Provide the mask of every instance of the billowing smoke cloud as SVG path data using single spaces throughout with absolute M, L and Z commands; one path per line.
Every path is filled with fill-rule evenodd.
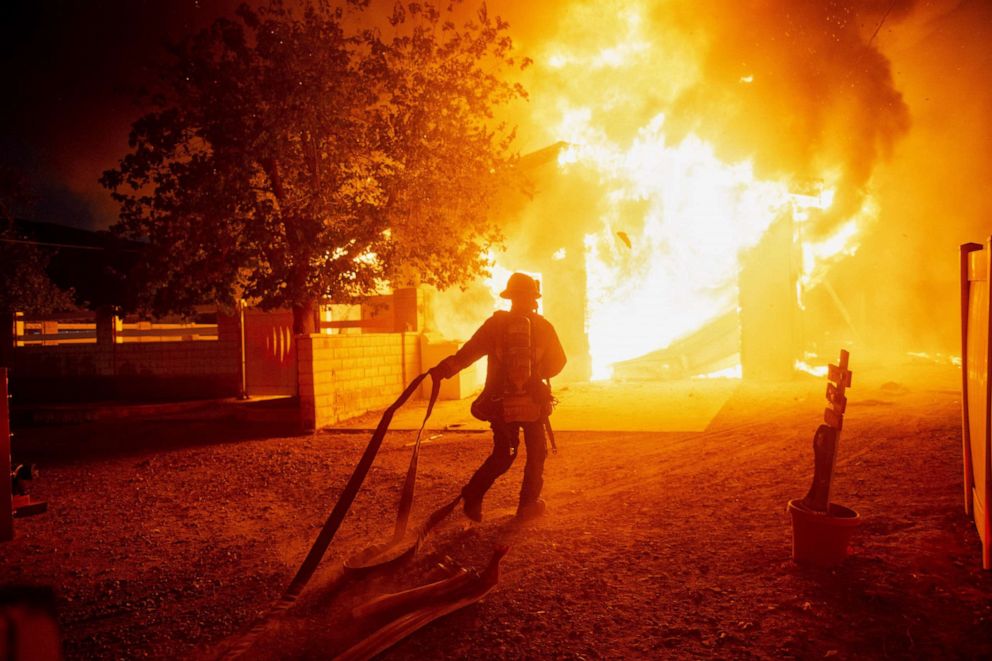
M 673 143 L 692 132 L 711 142 L 726 163 L 751 160 L 761 178 L 790 179 L 797 191 L 817 182 L 838 189 L 831 220 L 847 218 L 859 208 L 862 193 L 877 163 L 886 159 L 911 126 L 910 112 L 894 82 L 888 58 L 879 50 L 879 38 L 913 13 L 914 0 L 755 0 L 744 2 L 681 0 L 654 0 L 633 11 L 631 2 L 573 2 L 543 7 L 542 35 L 515 3 L 506 9 L 515 32 L 522 32 L 521 46 L 537 52 L 537 66 L 528 84 L 533 100 L 520 123 L 531 128 L 521 134 L 532 139 L 560 121 L 561 107 L 547 97 L 586 98 L 601 115 L 592 119 L 616 139 L 630 138 L 654 116 L 663 112 L 667 134 Z M 543 132 L 547 142 L 558 138 Z M 581 65 L 581 76 L 570 65 Z
M 858 332 L 875 343 L 908 350 L 960 355 L 958 245 L 967 242 L 984 242 L 992 232 L 992 198 L 987 191 L 992 169 L 992 87 L 989 83 L 992 61 L 992 2 L 947 0 L 923 3 L 887 33 L 884 29 L 877 39 L 891 66 L 896 85 L 912 117 L 912 128 L 897 144 L 892 158 L 878 164 L 870 186 L 880 209 L 878 221 L 865 237 L 857 257 L 839 264 L 832 276 L 836 289 L 847 302 Z
M 788 176 L 799 182 L 832 173 L 836 175 L 837 197 L 830 216 L 838 220 L 851 216 L 861 203 L 861 194 L 879 160 L 890 156 L 897 141 L 910 126 L 910 111 L 894 84 L 888 59 L 875 47 L 877 33 L 886 23 L 893 25 L 910 13 L 914 0 L 772 0 L 730 3 L 681 1 L 663 3 L 654 11 L 654 20 L 695 37 L 703 51 L 698 79 L 680 94 L 670 115 L 670 126 L 677 131 L 694 131 L 714 142 L 722 156 L 731 161 L 753 158 L 759 175 Z

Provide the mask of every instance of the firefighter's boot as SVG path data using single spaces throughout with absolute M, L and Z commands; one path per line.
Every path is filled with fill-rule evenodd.
M 482 512 L 482 500 L 469 497 L 463 493 L 463 510 L 466 516 L 473 521 L 478 522 L 482 522 L 483 517 Z
M 546 502 L 542 499 L 538 499 L 525 505 L 521 504 L 518 508 L 516 518 L 520 521 L 529 521 L 540 517 L 544 515 L 546 511 Z

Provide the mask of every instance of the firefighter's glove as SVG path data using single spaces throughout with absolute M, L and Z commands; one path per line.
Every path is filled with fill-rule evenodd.
M 450 378 L 455 375 L 458 371 L 453 364 L 453 362 L 450 357 L 443 360 L 428 371 L 435 380 L 440 380 Z

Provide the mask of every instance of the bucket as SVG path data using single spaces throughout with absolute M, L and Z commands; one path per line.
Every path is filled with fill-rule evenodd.
M 854 532 L 861 522 L 859 514 L 851 509 L 830 502 L 827 514 L 810 510 L 799 500 L 790 500 L 788 506 L 793 525 L 793 560 L 799 564 L 823 567 L 830 567 L 838 564 L 846 558 L 849 552 L 849 543 Z

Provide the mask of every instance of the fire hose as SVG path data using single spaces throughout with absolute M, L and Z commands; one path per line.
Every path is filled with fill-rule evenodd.
M 385 410 L 362 456 L 299 569 L 279 600 L 253 627 L 224 654 L 225 659 L 237 658 L 247 651 L 272 620 L 292 606 L 311 578 L 354 501 L 381 446 L 394 414 L 413 394 L 427 376 L 431 376 L 432 385 L 426 413 L 417 435 L 398 509 L 397 518 L 392 538 L 383 544 L 371 546 L 345 561 L 343 579 L 358 578 L 399 564 L 413 556 L 432 529 L 449 515 L 461 499 L 461 494 L 431 514 L 412 536 L 406 535 L 413 498 L 422 434 L 439 394 L 440 380 L 426 371 L 414 378 L 393 404 Z

